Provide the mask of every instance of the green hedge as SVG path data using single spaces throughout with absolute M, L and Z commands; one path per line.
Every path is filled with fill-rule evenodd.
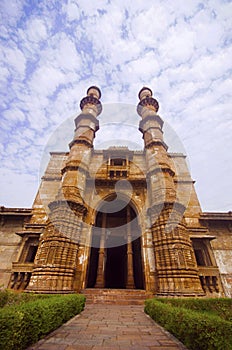
M 0 308 L 5 307 L 7 307 L 11 305 L 19 304 L 33 300 L 52 296 L 51 294 L 40 294 L 26 293 L 14 291 L 14 290 L 5 289 L 0 291 Z
M 184 343 L 188 349 L 193 350 L 232 350 L 232 323 L 221 318 L 215 315 L 204 313 L 203 314 L 198 311 L 173 306 L 156 299 L 145 300 L 145 311 L 152 319 L 158 323 Z
M 72 294 L 70 295 L 57 295 L 50 297 L 41 297 L 32 301 L 26 302 L 19 305 L 11 306 L 0 309 L 0 350 L 21 350 L 25 349 L 30 345 L 36 342 L 44 336 L 57 328 L 84 309 L 85 299 L 84 295 Z
M 228 321 L 232 321 L 232 299 L 230 298 L 201 298 L 203 299 L 197 298 L 171 298 L 160 298 L 159 301 L 170 304 L 177 307 L 183 307 L 185 308 L 203 312 L 209 312 L 214 314 Z

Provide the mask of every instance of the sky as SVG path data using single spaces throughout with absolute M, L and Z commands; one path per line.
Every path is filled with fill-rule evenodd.
M 68 147 L 63 146 L 71 141 L 74 128 L 73 118 L 80 113 L 79 102 L 86 94 L 87 87 L 94 85 L 100 87 L 102 94 L 101 101 L 106 112 L 114 106 L 130 106 L 136 115 L 128 122 L 127 136 L 123 135 L 122 139 L 131 140 L 131 129 L 136 145 L 142 144 L 141 134 L 137 129 L 140 118 L 136 113 L 136 106 L 138 102 L 138 93 L 143 86 L 150 87 L 160 106 L 159 114 L 181 141 L 187 156 L 192 177 L 196 181 L 195 186 L 203 210 L 225 212 L 232 210 L 232 188 L 231 184 L 232 164 L 232 114 L 231 109 L 232 81 L 231 77 L 232 67 L 232 1 L 163 0 L 107 1 L 86 1 L 0 0 L 0 93 L 1 97 L 0 110 L 0 133 L 1 137 L 0 154 L 1 159 L 0 180 L 1 189 L 0 204 L 7 207 L 31 207 L 40 182 L 41 172 L 41 162 L 57 132 L 63 142 L 53 144 L 57 151 L 67 151 Z M 108 119 L 105 113 L 99 117 L 100 129 L 96 137 L 96 147 L 105 146 L 104 141 L 112 139 L 116 131 L 119 136 L 122 120 Z M 66 125 L 65 130 L 62 135 L 62 125 Z

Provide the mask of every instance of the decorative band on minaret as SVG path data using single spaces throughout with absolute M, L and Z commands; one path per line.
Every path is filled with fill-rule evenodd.
M 87 91 L 87 96 L 83 98 L 80 102 L 80 107 L 82 111 L 83 114 L 91 114 L 95 116 L 96 118 L 102 111 L 102 105 L 100 101 L 99 100 L 101 97 L 101 92 L 99 88 L 95 86 L 91 86 Z
M 147 107 L 148 110 L 157 113 L 159 108 L 159 104 L 157 100 L 152 97 L 152 91 L 150 88 L 144 87 L 140 90 L 138 96 L 140 100 L 140 101 L 137 107 L 137 111 L 139 115 L 143 118 L 145 117 L 144 113 L 146 112 L 146 109 Z

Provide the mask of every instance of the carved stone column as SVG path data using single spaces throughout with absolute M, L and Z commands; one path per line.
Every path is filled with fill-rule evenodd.
M 102 229 L 100 242 L 99 255 L 98 264 L 97 277 L 95 287 L 98 288 L 104 288 L 105 284 L 105 278 L 104 274 L 105 270 L 105 243 L 106 219 L 106 213 L 103 213 L 102 222 Z
M 102 107 L 100 102 L 101 92 L 97 87 L 92 86 L 87 91 L 87 96 L 82 99 L 80 103 L 80 107 L 82 111 L 75 120 L 76 129 L 73 140 L 70 144 L 70 150 L 68 158 L 62 172 L 62 180 L 61 187 L 54 201 L 49 204 L 50 211 L 48 224 L 43 235 L 41 235 L 41 239 L 35 261 L 35 265 L 29 285 L 27 289 L 31 291 L 62 293 L 73 292 L 76 286 L 82 286 L 82 280 L 78 280 L 76 272 L 78 263 L 78 253 L 80 250 L 80 236 L 83 228 L 82 227 L 87 211 L 87 207 L 85 202 L 86 178 L 88 174 L 88 169 L 91 158 L 94 137 L 96 132 L 99 128 L 99 123 L 96 118 L 101 113 Z
M 129 289 L 134 289 L 135 287 L 134 280 L 133 261 L 133 254 L 132 243 L 131 238 L 132 240 L 131 229 L 131 225 L 130 220 L 131 222 L 130 208 L 128 204 L 127 209 L 127 281 L 126 288 Z
M 150 228 L 149 229 L 147 228 L 143 234 L 144 238 L 144 243 L 145 241 L 143 248 L 145 251 L 145 258 L 144 267 L 145 265 L 146 290 L 150 291 L 155 294 L 157 294 L 156 293 L 158 289 L 157 275 L 155 262 L 154 247 L 153 241 L 152 232 Z
M 51 210 L 50 221 L 47 226 L 44 233 L 42 234 L 36 257 L 32 276 L 29 284 L 27 288 L 28 291 L 47 292 L 54 292 L 65 293 L 73 291 L 73 284 L 76 267 L 76 263 L 79 246 L 79 237 L 81 230 L 81 226 L 86 209 L 73 203 L 54 201 L 49 205 Z
M 165 203 L 161 211 L 158 207 L 154 206 L 151 209 L 151 215 L 155 217 L 152 227 L 153 239 L 157 273 L 158 281 L 158 289 L 157 294 L 164 295 L 190 296 L 199 295 L 203 295 L 203 293 L 199 280 L 195 258 L 190 239 L 188 235 L 184 220 L 182 216 L 185 209 L 181 204 L 177 204 Z M 158 219 L 157 217 L 156 209 L 160 213 Z M 170 215 L 173 218 L 170 220 Z
M 146 158 L 148 187 L 149 195 L 149 203 L 150 207 L 148 211 L 151 221 L 151 228 L 154 250 L 156 268 L 157 284 L 157 294 L 164 295 L 200 295 L 203 293 L 197 271 L 197 267 L 193 249 L 185 223 L 184 217 L 185 207 L 179 202 L 176 192 L 175 175 L 175 170 L 167 151 L 168 147 L 163 140 L 163 121 L 157 113 L 159 108 L 158 101 L 152 97 L 152 91 L 148 88 L 144 87 L 139 94 L 140 101 L 137 108 L 138 113 L 142 119 L 140 122 L 140 130 L 143 134 Z

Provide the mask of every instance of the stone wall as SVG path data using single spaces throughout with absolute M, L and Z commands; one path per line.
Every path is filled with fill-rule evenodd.
M 232 257 L 232 213 L 230 212 L 228 213 L 203 213 L 201 217 L 201 221 L 206 225 L 208 229 L 210 234 L 215 237 L 211 243 L 216 261 L 217 265 L 219 268 L 224 290 L 226 297 L 232 297 L 232 263 L 231 265 Z
M 0 207 L 0 216 L 1 220 L 0 227 L 0 287 L 7 287 L 9 283 L 11 275 L 12 267 L 12 262 L 17 260 L 19 257 L 18 255 L 21 242 L 21 237 L 15 233 L 23 230 L 24 224 L 28 222 L 31 216 L 31 209 L 14 208 L 10 208 Z

